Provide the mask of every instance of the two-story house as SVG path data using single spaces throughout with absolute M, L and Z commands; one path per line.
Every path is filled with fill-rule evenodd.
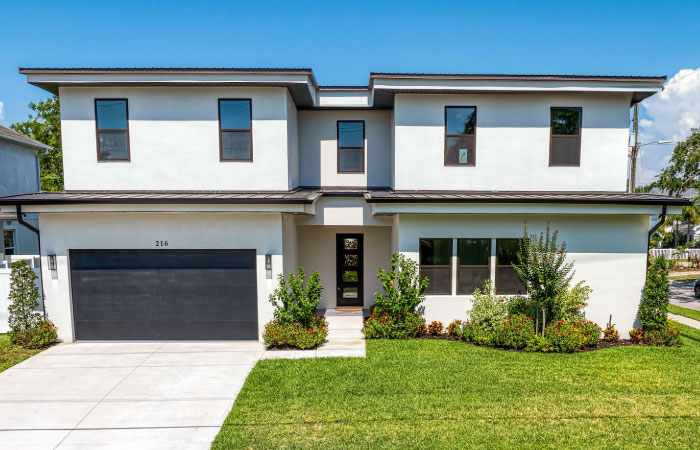
M 676 212 L 687 201 L 664 196 L 625 193 L 630 106 L 661 90 L 665 77 L 605 76 L 371 74 L 368 86 L 319 86 L 310 69 L 20 69 L 30 83 L 60 95 L 66 192 L 16 196 L 1 200 L 2 209 L 39 214 L 46 309 L 63 340 L 144 339 L 258 339 L 273 310 L 268 300 L 280 273 L 292 271 L 298 265 L 320 272 L 325 289 L 321 307 L 369 307 L 378 289 L 377 267 L 388 267 L 394 251 L 419 261 L 421 274 L 431 280 L 425 305 L 426 321 L 465 318 L 471 292 L 490 278 L 499 294 L 514 294 L 523 291 L 510 264 L 525 221 L 532 232 L 542 231 L 548 221 L 565 242 L 576 269 L 575 280 L 584 280 L 593 290 L 586 316 L 602 325 L 611 317 L 623 332 L 633 327 L 644 282 L 650 215 Z

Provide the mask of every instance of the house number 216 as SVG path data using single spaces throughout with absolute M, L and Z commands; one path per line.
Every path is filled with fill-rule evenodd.
M 155 246 L 158 247 L 167 247 L 168 245 L 168 241 L 156 240 L 155 242 Z

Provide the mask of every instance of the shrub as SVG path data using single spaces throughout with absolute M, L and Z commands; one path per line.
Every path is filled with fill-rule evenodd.
M 682 341 L 680 337 L 680 332 L 677 327 L 675 322 L 671 320 L 667 320 L 665 327 L 660 330 L 652 329 L 648 330 L 644 330 L 643 340 L 645 344 L 656 346 L 678 346 L 682 345 Z
M 478 324 L 469 322 L 463 325 L 462 330 L 462 340 L 478 345 L 491 346 L 496 344 L 497 340 L 496 336 L 494 332 Z
M 533 340 L 529 341 L 524 350 L 528 352 L 544 352 L 542 353 L 554 352 L 555 350 L 550 340 L 546 338 L 541 336 L 535 335 Z
M 629 335 L 630 333 L 630 340 L 634 343 L 638 343 L 642 342 L 644 334 L 642 328 L 637 328 L 630 330 Z
M 14 343 L 28 349 L 36 349 L 43 348 L 56 342 L 57 338 L 57 333 L 56 328 L 50 320 L 42 318 L 36 326 L 14 333 L 13 334 Z
M 458 319 L 456 319 L 453 321 L 447 326 L 446 331 L 447 336 L 452 338 L 460 336 L 461 332 L 462 321 Z
M 263 336 L 264 344 L 269 347 L 281 348 L 290 347 L 301 349 L 308 349 L 318 347 L 326 338 L 328 330 L 325 318 L 315 317 L 306 324 L 299 322 L 288 322 L 281 319 L 276 319 L 266 324 Z
M 309 279 L 307 284 L 305 284 L 305 275 L 303 267 L 299 265 L 297 276 L 289 272 L 287 280 L 282 273 L 279 276 L 279 287 L 270 295 L 269 299 L 275 308 L 274 316 L 278 321 L 286 323 L 300 323 L 310 328 L 313 324 L 316 316 L 316 308 L 321 299 L 321 295 L 323 291 L 323 286 L 320 282 L 320 276 L 317 271 L 313 271 Z
M 603 332 L 604 335 L 603 340 L 607 342 L 618 342 L 619 338 L 619 333 L 615 328 L 615 324 L 609 324 Z
M 428 332 L 429 334 L 434 336 L 438 336 L 443 334 L 443 327 L 444 329 L 442 322 L 438 321 L 432 321 L 428 327 Z
M 532 318 L 527 316 L 517 314 L 508 316 L 500 328 L 497 333 L 497 344 L 505 348 L 524 349 L 534 340 L 535 336 L 534 322 Z
M 667 276 L 667 265 L 666 258 L 659 257 L 654 259 L 648 270 L 646 281 L 643 291 L 641 304 L 639 309 L 640 317 L 645 332 L 652 330 L 662 330 L 666 329 L 667 312 L 669 301 L 669 284 Z
M 500 327 L 507 317 L 508 309 L 505 297 L 494 295 L 493 286 L 492 281 L 486 280 L 483 290 L 478 288 L 474 291 L 472 301 L 472 308 L 468 313 L 471 324 L 479 325 L 480 327 L 488 330 L 494 332 Z
M 8 297 L 10 303 L 8 307 L 9 317 L 8 322 L 10 329 L 10 336 L 11 342 L 23 346 L 22 342 L 28 342 L 26 334 L 41 324 L 42 320 L 41 314 L 38 312 L 40 295 L 39 290 L 36 284 L 37 276 L 29 265 L 25 260 L 15 261 L 11 266 L 10 283 L 10 291 Z
M 377 314 L 375 309 L 371 315 L 365 322 L 362 330 L 366 339 L 405 339 L 417 337 L 424 333 L 424 324 L 422 316 L 419 313 L 407 311 L 401 316 L 393 317 L 387 313 Z
M 392 255 L 391 270 L 387 271 L 380 267 L 377 276 L 381 283 L 384 293 L 375 292 L 375 302 L 372 309 L 382 315 L 387 314 L 393 317 L 406 316 L 406 312 L 414 313 L 416 309 L 425 299 L 424 293 L 429 283 L 428 277 L 420 279 L 417 262 L 396 253 Z
M 536 324 L 541 321 L 542 313 L 542 307 L 544 306 L 546 310 L 545 318 L 547 323 L 557 322 L 561 320 L 575 320 L 581 317 L 584 309 L 587 306 L 589 297 L 592 290 L 581 281 L 574 286 L 565 290 L 558 298 L 548 300 L 543 303 L 533 297 L 517 296 L 512 297 L 508 302 L 508 314 L 520 314 L 536 318 Z
M 570 353 L 580 350 L 585 347 L 596 347 L 600 335 L 601 329 L 593 322 L 583 319 L 578 319 L 574 321 L 569 321 L 561 320 L 546 327 L 545 332 L 545 337 L 550 341 L 553 351 Z

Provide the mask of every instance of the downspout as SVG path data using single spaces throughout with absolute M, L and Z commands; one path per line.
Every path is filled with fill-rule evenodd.
M 41 276 L 39 277 L 40 281 L 41 289 L 42 304 L 43 316 L 45 320 L 46 318 L 45 293 L 44 288 L 44 279 L 42 258 L 41 251 L 40 233 L 38 229 L 32 225 L 24 221 L 23 215 L 20 204 L 16 204 L 16 214 L 18 223 L 22 225 L 33 232 L 37 235 L 37 239 L 39 251 L 40 271 Z
M 648 251 L 651 239 L 651 238 L 656 231 L 662 226 L 666 219 L 667 211 L 667 205 L 664 204 L 662 207 L 662 211 L 661 216 L 658 222 L 650 229 L 648 234 L 647 251 Z M 649 258 L 647 258 L 647 270 L 649 266 Z

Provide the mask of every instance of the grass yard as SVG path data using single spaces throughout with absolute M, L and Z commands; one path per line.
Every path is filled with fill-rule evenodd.
M 700 431 L 700 331 L 680 325 L 685 345 L 680 348 L 621 347 L 574 354 L 532 354 L 482 348 L 458 342 L 434 340 L 391 341 L 367 341 L 367 359 L 264 360 L 259 362 L 251 373 L 213 445 L 213 449 L 264 448 L 486 448 L 697 448 Z
M 700 311 L 671 304 L 669 304 L 668 308 L 668 312 L 674 314 L 686 317 L 692 319 L 700 321 Z
M 5 334 L 0 334 L 0 372 L 2 372 L 8 368 L 34 355 L 40 351 L 38 350 L 28 350 L 11 343 L 9 335 Z
M 668 276 L 668 279 L 674 281 L 694 281 L 699 278 L 700 278 L 700 274 L 699 276 L 697 272 L 692 274 L 686 274 L 674 275 Z

